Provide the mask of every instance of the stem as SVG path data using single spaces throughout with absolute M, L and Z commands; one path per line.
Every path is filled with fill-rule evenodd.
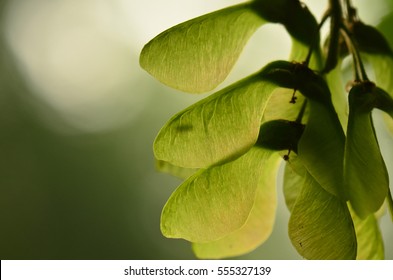
M 303 102 L 302 106 L 295 121 L 297 123 L 301 124 L 301 122 L 305 112 L 307 104 L 307 100 L 306 98 Z M 288 153 L 285 155 L 283 157 L 284 160 L 287 161 L 289 160 L 289 156 L 292 150 L 290 149 L 288 149 Z
M 339 37 L 340 33 L 340 27 L 343 22 L 343 17 L 341 4 L 339 0 L 329 0 L 329 11 L 331 19 L 331 23 L 328 48 L 328 52 L 325 66 L 323 72 L 326 73 L 330 71 L 335 68 L 338 62 Z
M 357 20 L 357 13 L 356 8 L 353 7 L 351 0 L 345 0 L 344 2 L 343 0 L 345 7 L 346 13 L 346 17 L 349 23 L 351 23 Z
M 296 119 L 295 122 L 300 123 L 301 123 L 303 117 L 306 109 L 307 103 L 307 99 L 305 99 L 300 110 Z
M 310 47 L 306 58 L 303 64 L 307 66 L 308 66 L 311 59 L 311 57 L 315 47 L 319 44 L 319 42 L 315 42 L 317 43 L 310 45 Z M 324 14 L 321 21 L 318 26 L 318 31 L 320 31 L 322 27 L 327 20 L 330 16 L 330 13 L 328 12 Z
M 353 57 L 354 64 L 355 68 L 355 80 L 362 81 L 369 81 L 359 51 L 355 40 L 348 29 L 347 29 L 345 25 L 342 25 L 340 29 L 343 36 L 345 40 L 347 46 Z

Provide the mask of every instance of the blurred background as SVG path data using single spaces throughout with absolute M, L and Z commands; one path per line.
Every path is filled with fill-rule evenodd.
M 194 259 L 190 245 L 186 241 L 165 239 L 160 233 L 159 224 L 161 209 L 180 181 L 167 175 L 156 172 L 152 148 L 152 143 L 161 126 L 175 113 L 205 96 L 190 95 L 165 87 L 139 68 L 138 57 L 143 45 L 160 32 L 180 22 L 243 1 L 217 0 L 143 0 L 0 0 L 0 259 Z M 268 25 L 259 30 L 251 40 L 235 68 L 222 87 L 257 70 L 270 60 L 288 58 L 290 42 L 282 26 Z M 279 185 L 279 205 L 274 233 L 266 243 L 241 259 L 299 259 L 298 255 L 291 245 L 287 235 L 288 212 L 283 201 L 281 185 Z M 393 31 L 392 1 L 385 0 L 371 1 L 354 1 L 359 8 L 360 16 L 366 23 L 379 24 L 393 44 Z M 389 217 L 385 216 L 381 221 L 388 259 L 393 259 L 393 227 Z M 309 0 L 305 2 L 319 19 L 327 1 Z M 393 159 L 392 142 L 386 133 L 383 145 L 386 149 L 385 157 Z M 388 159 L 389 168 L 393 171 L 393 166 Z

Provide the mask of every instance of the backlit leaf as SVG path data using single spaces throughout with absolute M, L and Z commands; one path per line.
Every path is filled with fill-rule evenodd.
M 293 207 L 289 223 L 289 235 L 293 245 L 300 254 L 307 259 L 355 259 L 357 250 L 356 236 L 350 213 L 345 203 L 340 199 L 324 190 L 312 176 L 306 173 L 304 184 L 300 193 Z
M 183 91 L 197 93 L 212 90 L 226 78 L 239 56 L 245 45 L 251 36 L 265 21 L 251 9 L 250 4 L 246 3 L 230 7 L 192 19 L 168 29 L 150 41 L 143 49 L 140 58 L 140 63 L 143 68 L 164 84 Z
M 271 151 L 255 147 L 251 149 L 248 153 L 231 162 L 201 170 L 188 179 L 176 189 L 167 202 L 163 210 L 161 218 L 161 231 L 166 237 L 175 238 L 181 238 L 197 243 L 214 241 L 221 238 L 242 227 L 246 222 L 256 199 L 256 192 L 261 182 L 264 168 L 271 170 L 272 166 L 266 166 L 265 163 L 270 162 L 270 158 L 275 154 Z
M 364 218 L 378 210 L 383 203 L 388 193 L 389 183 L 388 175 L 384 161 L 381 154 L 375 133 L 371 114 L 376 98 L 376 93 L 372 91 L 373 87 L 369 87 L 361 84 L 352 88 L 349 94 L 349 107 L 350 109 L 348 122 L 347 135 L 345 146 L 344 171 L 344 179 L 345 185 L 348 191 L 349 199 L 354 210 L 359 217 Z
M 205 243 L 194 243 L 193 248 L 194 252 L 198 258 L 207 258 L 211 259 L 231 257 L 247 253 L 253 250 L 263 243 L 270 235 L 274 224 L 277 200 L 276 195 L 276 173 L 280 157 L 276 154 L 267 159 L 263 164 L 261 171 L 260 181 L 257 188 L 255 201 L 250 213 L 245 223 L 242 227 L 226 236 L 213 242 Z

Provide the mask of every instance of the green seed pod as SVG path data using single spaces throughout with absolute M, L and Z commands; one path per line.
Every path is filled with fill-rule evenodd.
M 380 54 L 391 55 L 392 51 L 387 41 L 383 35 L 374 27 L 367 25 L 360 21 L 356 21 L 358 22 L 353 23 L 352 28 L 353 35 L 361 51 L 372 54 Z
M 260 73 L 261 78 L 274 83 L 281 87 L 295 89 L 299 90 L 306 98 L 322 103 L 327 106 L 332 106 L 330 92 L 327 84 L 323 77 L 319 75 L 302 63 L 283 61 L 274 61 L 266 66 Z
M 263 18 L 269 21 L 283 24 L 291 36 L 297 40 L 309 46 L 316 45 L 319 41 L 319 31 L 318 24 L 315 18 L 305 5 L 303 5 L 299 0 L 278 0 L 274 1 L 268 0 L 256 0 L 251 3 L 253 9 Z
M 372 109 L 377 105 L 378 96 L 378 92 L 372 83 L 368 82 L 356 85 L 352 88 L 349 94 L 349 114 L 347 132 L 347 136 L 345 146 L 344 169 L 344 183 L 349 195 L 349 200 L 356 214 L 361 218 L 365 218 L 369 215 L 377 211 L 382 205 L 388 193 L 389 183 L 388 175 L 385 164 L 380 151 L 373 124 L 371 113 Z
M 280 61 L 275 61 L 270 63 L 263 68 L 259 73 L 259 77 L 263 80 L 265 80 L 275 84 L 280 87 L 294 89 L 296 85 L 296 82 L 293 74 L 297 63 L 292 63 L 287 61 L 283 61 L 279 60 Z
M 300 138 L 304 130 L 304 125 L 300 123 L 292 121 L 284 120 L 274 120 L 265 123 L 261 126 L 259 136 L 256 145 L 269 149 L 278 151 L 283 150 L 289 150 L 293 151 L 297 153 L 297 145 Z
M 291 5 L 291 2 L 296 2 L 298 1 L 286 0 L 277 0 L 272 3 L 272 1 L 266 0 L 256 0 L 251 3 L 253 9 L 264 18 L 271 22 L 278 23 L 284 22 L 290 10 L 287 8 L 290 3 Z
M 331 98 L 330 91 L 327 84 L 323 78 L 303 64 L 280 61 L 276 61 L 269 65 L 260 72 L 261 77 L 275 83 L 281 87 L 296 89 L 307 98 L 309 105 L 309 116 L 307 124 L 299 141 L 298 148 L 298 154 L 299 158 L 308 171 L 324 189 L 344 200 L 348 199 L 343 186 L 343 160 L 344 154 L 345 136 L 339 120 L 332 103 Z
M 375 108 L 377 108 L 383 111 L 388 114 L 393 118 L 393 99 L 387 92 L 382 89 L 378 87 L 374 87 L 373 91 L 376 96 L 375 104 Z

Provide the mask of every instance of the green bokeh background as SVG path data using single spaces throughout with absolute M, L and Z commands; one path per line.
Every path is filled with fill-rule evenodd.
M 187 14 L 176 19 L 169 13 L 161 15 L 173 21 L 169 26 L 153 29 L 154 23 L 149 12 L 162 0 L 146 1 L 140 8 L 123 11 L 122 15 L 115 14 L 120 10 L 112 9 L 113 18 L 123 16 L 131 18 L 141 14 L 153 22 L 144 34 L 142 26 L 130 20 L 121 32 L 125 33 L 124 46 L 117 41 L 115 51 L 121 50 L 121 59 L 126 65 L 125 81 L 121 87 L 113 86 L 104 97 L 77 103 L 77 110 L 61 110 L 58 104 L 54 106 L 35 83 L 31 72 L 27 71 L 22 58 L 9 40 L 16 32 L 9 23 L 11 7 L 31 1 L 0 0 L 0 214 L 0 259 L 194 259 L 190 246 L 186 241 L 165 239 L 160 233 L 159 222 L 162 206 L 180 181 L 167 175 L 156 173 L 152 150 L 152 144 L 159 129 L 172 114 L 201 98 L 180 93 L 161 85 L 138 67 L 138 53 L 141 47 L 141 41 L 150 38 L 160 31 L 187 18 Z M 287 236 L 287 223 L 289 214 L 283 203 L 281 186 L 279 186 L 279 206 L 277 214 L 277 223 L 270 239 L 255 251 L 240 258 L 261 259 L 299 259 Z M 384 20 L 382 28 L 393 43 L 392 15 Z M 392 227 L 388 217 L 383 217 L 385 239 L 391 239 Z M 12 19 L 21 26 L 30 24 L 22 14 L 12 13 Z M 42 9 L 52 4 L 49 0 L 31 0 Z M 386 257 L 393 260 L 392 242 L 387 240 Z M 51 77 L 41 74 L 41 81 L 51 82 Z M 114 69 L 104 68 L 109 80 Z M 210 10 L 203 5 L 210 1 L 199 1 L 202 9 Z M 267 52 L 263 61 L 274 59 Z M 134 39 L 135 30 L 144 35 Z M 34 58 L 35 50 L 33 46 L 29 55 Z M 77 9 L 81 2 L 69 0 L 75 4 Z M 320 1 L 306 1 L 311 6 Z M 168 6 L 178 4 L 174 1 L 168 1 Z M 226 1 L 230 5 L 241 1 Z M 285 58 L 279 52 L 275 58 Z M 68 14 L 71 25 L 74 19 Z M 87 6 L 95 1 L 86 1 Z M 26 13 L 35 13 L 34 8 Z M 32 34 L 41 30 L 31 30 Z M 76 89 L 70 85 L 70 91 Z M 239 77 L 232 76 L 233 81 Z M 98 54 L 97 60 L 102 59 Z

